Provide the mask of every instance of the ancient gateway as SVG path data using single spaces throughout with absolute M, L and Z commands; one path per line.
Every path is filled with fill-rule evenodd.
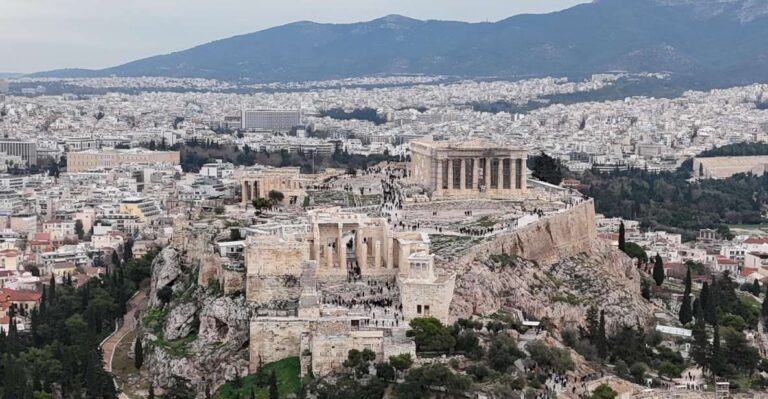
M 300 168 L 296 167 L 274 168 L 262 167 L 257 169 L 247 170 L 238 173 L 236 177 L 241 187 L 241 197 L 243 206 L 247 206 L 250 202 L 258 198 L 267 198 L 270 191 L 276 191 L 281 192 L 284 196 L 284 202 L 291 204 L 296 204 L 305 197 L 304 184 L 300 172 Z
M 432 199 L 471 198 L 508 198 L 523 195 L 526 191 L 526 166 L 527 152 L 525 148 L 499 146 L 483 140 L 474 140 L 465 142 L 445 141 L 431 141 L 413 140 L 411 144 L 412 157 L 411 166 L 411 181 L 423 186 L 432 193 Z
M 409 320 L 418 317 L 436 317 L 446 324 L 449 320 L 449 308 L 455 285 L 455 274 L 436 275 L 428 234 L 416 232 L 395 232 L 390 229 L 385 219 L 344 211 L 338 207 L 310 211 L 305 231 L 247 236 L 245 250 L 246 276 L 246 299 L 259 306 L 261 313 L 250 321 L 250 368 L 253 373 L 263 364 L 293 356 L 300 356 L 303 375 L 310 371 L 318 377 L 339 370 L 351 349 L 371 349 L 380 358 L 406 353 L 416 354 L 413 341 L 405 336 Z

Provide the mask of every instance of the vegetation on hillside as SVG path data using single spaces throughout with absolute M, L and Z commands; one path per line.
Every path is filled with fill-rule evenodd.
M 65 284 L 56 284 L 53 278 L 44 289 L 40 304 L 37 308 L 28 310 L 12 308 L 10 313 L 23 314 L 29 312 L 30 324 L 21 332 L 13 322 L 6 333 L 0 331 L 0 398 L 29 399 L 54 398 L 57 391 L 63 399 L 88 398 L 117 398 L 111 375 L 104 370 L 99 343 L 114 330 L 115 320 L 125 315 L 127 302 L 140 283 L 149 276 L 150 266 L 156 252 L 152 252 L 139 259 L 132 259 L 114 268 L 113 272 L 102 279 L 94 278 L 76 290 L 72 285 L 72 278 L 65 278 Z

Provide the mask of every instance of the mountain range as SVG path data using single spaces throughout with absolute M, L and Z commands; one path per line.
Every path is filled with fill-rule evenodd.
M 768 80 L 768 0 L 597 0 L 548 14 L 518 15 L 493 23 L 472 23 L 430 20 L 425 21 L 394 15 L 366 22 L 347 24 L 325 24 L 303 21 L 216 41 L 174 53 L 155 56 L 100 70 L 73 69 L 44 72 L 34 75 L 59 77 L 140 76 L 196 77 L 252 82 L 319 80 L 379 74 L 436 74 L 466 77 L 486 77 L 579 76 L 617 70 L 632 72 L 667 72 L 707 80 L 743 83 Z

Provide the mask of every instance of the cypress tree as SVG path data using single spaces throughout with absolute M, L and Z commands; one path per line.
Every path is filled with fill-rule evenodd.
M 712 345 L 710 361 L 710 370 L 713 375 L 717 375 L 721 374 L 722 370 L 722 362 L 720 346 L 720 339 L 719 326 L 716 324 L 713 325 L 714 331 L 713 341 Z
M 600 315 L 597 340 L 596 345 L 598 352 L 599 356 L 603 359 L 607 358 L 608 353 L 607 340 L 605 326 L 605 312 L 601 310 Z
M 691 347 L 691 357 L 698 365 L 705 369 L 709 366 L 707 360 L 708 359 L 709 343 L 707 339 L 706 326 L 703 317 L 696 317 L 695 323 L 693 329 L 692 329 L 693 343 Z M 701 307 L 700 301 L 694 301 L 694 313 L 703 314 Z
M 709 286 L 708 282 L 705 281 L 702 286 L 699 297 L 699 301 L 700 301 L 702 309 L 706 309 L 707 305 L 707 301 L 709 297 Z
M 625 227 L 623 221 L 620 222 L 619 231 L 618 243 L 620 251 L 625 251 L 626 246 L 625 231 Z
M 279 399 L 277 380 L 277 379 L 275 374 L 273 370 L 270 374 L 269 379 L 269 399 Z
M 713 326 L 717 324 L 717 298 L 716 294 L 717 290 L 716 284 L 712 284 L 714 285 L 708 290 L 708 294 L 706 298 L 706 302 L 704 304 L 704 320 Z
M 761 308 L 761 314 L 763 318 L 764 325 L 768 328 L 768 287 L 766 287 L 766 294 L 764 297 Z
M 136 341 L 133 345 L 133 364 L 137 369 L 141 369 L 141 367 L 144 363 L 144 349 L 141 344 L 141 339 L 138 337 L 136 337 Z
M 688 265 L 685 280 L 685 286 L 684 293 L 681 305 L 679 312 L 679 319 L 682 324 L 688 324 L 692 320 L 691 299 L 691 286 L 692 282 L 691 275 L 691 269 Z
M 762 290 L 761 289 L 758 279 L 754 279 L 752 289 L 752 293 L 757 297 L 759 297 Z
M 679 320 L 683 325 L 687 324 L 692 321 L 693 317 L 691 307 L 691 300 L 690 295 L 686 294 L 683 297 L 679 312 Z
M 56 296 L 56 287 L 55 274 L 52 273 L 51 276 L 50 281 L 50 285 L 48 298 L 51 305 L 54 301 Z
M 663 283 L 665 278 L 664 267 L 662 259 L 657 252 L 655 259 L 653 271 L 653 278 L 657 285 L 657 286 L 661 286 Z
M 589 339 L 594 343 L 597 338 L 599 334 L 599 313 L 597 308 L 593 304 L 587 311 L 586 317 L 587 327 L 589 335 Z
M 701 307 L 701 302 L 697 296 L 693 301 L 692 308 L 692 316 L 696 319 L 703 318 L 703 310 Z

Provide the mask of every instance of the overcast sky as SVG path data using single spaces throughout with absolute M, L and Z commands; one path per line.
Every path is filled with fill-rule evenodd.
M 69 67 L 104 68 L 145 57 L 184 49 L 211 41 L 301 20 L 344 23 L 374 19 L 389 14 L 400 14 L 416 18 L 472 21 L 496 21 L 519 13 L 544 13 L 563 9 L 588 0 L 0 0 L 0 72 L 31 72 Z

